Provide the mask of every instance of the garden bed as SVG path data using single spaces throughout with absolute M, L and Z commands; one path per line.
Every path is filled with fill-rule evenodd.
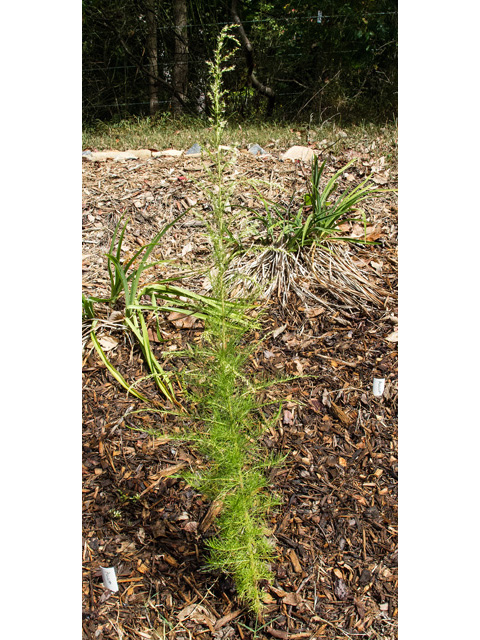
M 203 462 L 187 445 L 170 442 L 182 425 L 174 417 L 152 412 L 133 413 L 146 405 L 129 394 L 112 378 L 87 340 L 84 348 L 83 377 L 83 509 L 83 630 L 86 638 L 201 638 L 207 640 L 226 638 L 396 638 L 397 604 L 397 240 L 396 195 L 390 192 L 364 205 L 368 221 L 367 233 L 378 245 L 352 248 L 352 257 L 365 277 L 389 292 L 379 307 L 346 311 L 323 291 L 317 295 L 326 304 L 300 301 L 293 292 L 286 308 L 273 298 L 266 305 L 258 347 L 250 361 L 251 375 L 299 376 L 282 387 L 280 397 L 285 399 L 277 426 L 263 434 L 266 449 L 286 456 L 285 463 L 271 472 L 270 484 L 283 503 L 271 515 L 268 526 L 276 546 L 275 583 L 268 587 L 262 619 L 256 622 L 237 600 L 229 577 L 205 571 L 205 541 L 215 533 L 215 506 L 174 476 L 182 467 L 194 468 Z M 176 216 L 188 210 L 162 239 L 156 258 L 171 261 L 157 267 L 158 275 L 185 273 L 182 285 L 201 293 L 207 293 L 206 273 L 211 247 L 200 214 L 208 215 L 209 202 L 201 186 L 209 160 L 184 156 L 83 163 L 83 290 L 87 295 L 106 296 L 109 283 L 105 258 L 115 226 L 125 213 L 130 217 L 123 248 L 133 253 Z M 309 166 L 239 151 L 226 177 L 238 184 L 229 206 L 238 208 L 238 225 L 245 223 L 240 207 L 258 206 L 248 181 L 255 180 L 265 197 L 280 198 L 304 193 Z M 325 157 L 330 175 L 356 156 L 359 160 L 343 179 L 348 187 L 371 175 L 379 187 L 396 188 L 396 169 L 373 145 L 359 144 L 356 148 Z M 164 367 L 172 372 L 186 365 L 175 353 L 201 337 L 202 323 L 192 318 L 166 314 L 160 329 L 164 342 L 154 345 L 158 353 L 172 353 Z M 122 329 L 103 329 L 110 360 L 130 383 L 148 375 L 140 353 Z M 113 593 L 104 588 L 99 567 L 115 567 L 120 591 Z M 373 377 L 386 378 L 385 394 L 379 398 L 372 396 Z M 148 396 L 163 400 L 148 379 L 138 387 Z M 364 230 L 348 223 L 344 233 L 358 238 Z M 156 429 L 164 436 L 152 437 L 143 430 Z

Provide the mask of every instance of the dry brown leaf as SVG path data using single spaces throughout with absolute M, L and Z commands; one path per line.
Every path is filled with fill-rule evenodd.
M 159 343 L 163 342 L 163 340 L 158 338 L 157 331 L 151 328 L 148 328 L 147 332 L 149 340 L 152 342 Z
M 297 371 L 301 376 L 303 373 L 303 366 L 299 359 L 298 358 L 292 361 L 295 363 Z
M 317 398 L 310 398 L 308 402 L 310 406 L 316 414 L 321 412 L 321 404 Z
M 266 592 L 262 594 L 261 598 L 263 603 L 266 604 L 271 604 L 275 602 L 275 599 L 268 593 Z
M 292 593 L 288 593 L 283 599 L 282 602 L 287 605 L 298 606 L 303 603 L 303 598 L 298 594 L 294 592 L 290 592 Z
M 285 324 L 280 327 L 279 327 L 272 332 L 272 337 L 275 338 L 279 335 L 286 329 L 287 325 Z
M 382 231 L 380 230 L 376 230 L 369 234 L 367 232 L 366 240 L 370 242 L 373 242 L 384 235 Z
M 325 310 L 325 308 L 323 307 L 317 307 L 313 308 L 305 309 L 305 314 L 308 319 L 317 317 L 322 314 Z
M 271 585 L 269 587 L 270 591 L 274 593 L 277 597 L 282 598 L 288 595 L 288 592 L 284 591 L 283 589 L 277 588 Z
M 354 238 L 359 238 L 364 236 L 365 232 L 364 226 L 357 223 L 356 222 L 353 226 L 350 236 Z
M 390 342 L 398 342 L 398 331 L 394 331 L 384 339 Z
M 118 345 L 118 341 L 110 336 L 103 336 L 97 339 L 105 352 L 109 351 L 114 348 Z
M 213 616 L 207 609 L 207 608 L 200 604 L 190 604 L 183 608 L 177 615 L 179 621 L 192 620 L 197 623 L 204 624 L 208 620 L 211 625 L 215 624 L 216 620 Z
M 174 324 L 177 328 L 182 329 L 189 329 L 194 327 L 198 323 L 198 319 L 192 315 L 188 315 L 181 313 L 177 312 L 173 312 L 168 315 L 168 320 Z
M 345 426 L 349 426 L 352 422 L 352 418 L 347 414 L 337 405 L 333 402 L 331 402 L 331 405 L 334 412 L 336 416 Z
M 143 562 L 140 562 L 137 567 L 137 569 L 140 573 L 144 574 L 148 572 L 149 569 L 148 568 Z

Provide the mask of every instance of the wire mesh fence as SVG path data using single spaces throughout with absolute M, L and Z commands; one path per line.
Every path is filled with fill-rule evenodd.
M 264 85 L 271 87 L 275 94 L 273 117 L 277 119 L 324 119 L 337 114 L 346 115 L 350 112 L 370 117 L 386 117 L 396 114 L 397 94 L 397 11 L 381 11 L 350 14 L 318 11 L 315 15 L 292 15 L 243 21 L 253 47 L 254 73 Z M 152 114 L 151 83 L 152 65 L 145 48 L 145 35 L 140 29 L 122 32 L 118 27 L 109 33 L 84 33 L 83 84 L 83 121 L 118 119 Z M 182 27 L 184 50 L 180 53 L 174 49 L 177 31 L 172 23 L 157 25 L 156 109 L 160 114 L 171 112 L 174 107 L 174 93 L 172 89 L 175 67 L 182 66 L 188 78 L 182 111 L 199 117 L 208 113 L 208 60 L 214 48 L 219 31 L 227 22 L 192 21 Z M 229 114 L 247 118 L 266 114 L 266 99 L 251 85 L 244 53 L 240 47 L 232 60 L 236 70 L 226 76 Z

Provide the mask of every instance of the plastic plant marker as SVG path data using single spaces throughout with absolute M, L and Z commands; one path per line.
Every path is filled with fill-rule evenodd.
M 383 395 L 385 384 L 385 379 L 383 378 L 374 378 L 373 381 L 373 395 L 376 397 L 380 397 Z
M 116 576 L 115 568 L 113 567 L 108 568 L 100 567 L 101 570 L 103 583 L 105 587 L 111 591 L 116 592 L 118 591 L 118 586 Z

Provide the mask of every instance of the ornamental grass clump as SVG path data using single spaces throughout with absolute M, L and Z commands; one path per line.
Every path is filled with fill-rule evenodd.
M 315 300 L 329 306 L 325 298 L 319 299 L 314 292 L 315 288 L 326 291 L 349 306 L 382 305 L 381 297 L 389 294 L 365 277 L 355 264 L 348 246 L 356 244 L 370 245 L 375 244 L 366 238 L 367 219 L 364 210 L 358 207 L 363 200 L 377 197 L 390 190 L 373 187 L 368 178 L 352 189 L 345 189 L 340 194 L 336 194 L 342 174 L 355 163 L 354 159 L 339 170 L 321 187 L 326 161 L 320 165 L 316 155 L 312 163 L 310 177 L 303 204 L 298 206 L 294 195 L 288 204 L 267 199 L 255 188 L 262 206 L 261 210 L 249 208 L 249 213 L 256 225 L 255 235 L 238 251 L 235 259 L 231 264 L 227 277 L 237 289 L 240 273 L 243 278 L 242 290 L 249 290 L 254 282 L 262 284 L 265 298 L 276 296 L 286 307 L 292 290 L 303 300 Z M 348 222 L 362 223 L 365 232 L 363 238 L 346 236 L 341 226 Z
M 149 329 L 156 332 L 157 341 L 163 342 L 158 321 L 161 314 L 176 312 L 191 315 L 202 320 L 220 313 L 220 303 L 211 297 L 199 295 L 174 283 L 179 278 L 166 278 L 151 282 L 145 282 L 144 273 L 156 266 L 166 262 L 148 260 L 169 228 L 179 220 L 181 215 L 161 229 L 148 244 L 143 246 L 129 260 L 122 260 L 122 245 L 128 221 L 122 225 L 122 219 L 117 223 L 107 256 L 107 266 L 110 282 L 110 295 L 106 298 L 82 296 L 83 325 L 85 339 L 89 335 L 93 345 L 110 374 L 130 393 L 143 401 L 150 402 L 148 398 L 135 388 L 144 378 L 129 384 L 109 359 L 102 348 L 97 333 L 99 328 L 123 330 L 133 337 L 140 349 L 150 373 L 146 378 L 152 378 L 163 397 L 178 405 L 171 374 L 165 370 L 155 354 L 149 336 Z M 122 311 L 116 310 L 114 314 L 115 320 L 97 317 L 94 304 L 110 305 L 110 312 L 115 307 L 122 306 Z M 235 311 L 231 309 L 230 314 L 234 321 L 241 321 L 240 317 L 235 317 Z

